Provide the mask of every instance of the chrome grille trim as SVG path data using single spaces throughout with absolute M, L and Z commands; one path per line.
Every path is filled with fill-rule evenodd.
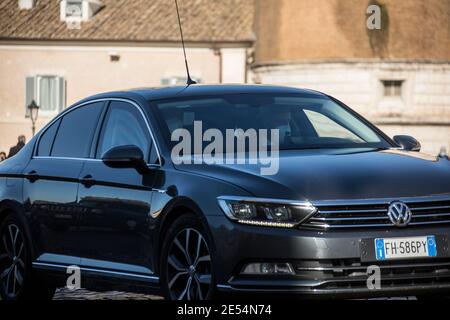
M 355 290 L 367 288 L 367 268 L 370 263 L 363 263 L 358 259 L 346 259 L 342 260 L 302 261 L 293 264 L 294 269 L 298 275 L 305 279 L 311 278 L 317 280 L 313 287 L 320 290 L 332 290 L 336 289 L 349 290 Z M 444 285 L 450 285 L 450 259 L 445 260 L 423 261 L 386 262 L 378 265 L 381 270 L 381 278 L 382 290 L 397 289 L 406 286 L 415 289 L 430 285 L 436 287 Z
M 356 219 L 352 217 L 334 218 L 330 218 L 322 217 L 320 218 L 313 218 L 309 219 L 312 221 L 316 221 L 320 222 L 325 221 L 343 221 L 352 220 Z M 387 216 L 385 217 L 358 217 L 359 220 L 382 220 L 389 219 Z M 322 213 L 323 215 L 323 212 Z
M 399 270 L 403 269 L 420 268 L 431 268 L 446 267 L 450 270 L 450 262 L 434 262 L 430 263 L 415 263 L 399 264 L 377 265 L 381 270 L 386 269 L 386 270 L 391 269 L 395 269 Z M 368 267 L 364 265 L 353 266 L 349 265 L 350 266 L 344 266 L 322 267 L 296 267 L 295 270 L 300 271 L 314 271 L 335 272 L 349 271 L 360 270 L 366 272 Z
M 391 222 L 387 215 L 389 204 L 394 201 L 402 201 L 408 205 L 412 213 L 412 219 L 409 226 L 450 224 L 450 194 L 435 196 L 411 198 L 357 200 L 317 201 L 312 203 L 318 210 L 301 226 L 304 227 L 321 230 L 363 228 L 393 228 L 395 227 Z
M 347 210 L 346 213 L 354 214 L 357 213 L 377 213 L 375 212 L 381 213 L 385 213 L 386 210 L 382 209 L 369 209 L 367 210 Z M 342 213 L 342 211 L 329 211 L 324 210 L 320 212 L 324 214 L 329 214 Z
M 363 199 L 332 200 L 327 200 L 311 201 L 312 205 L 325 206 L 329 206 L 362 205 L 382 205 L 389 204 L 394 201 L 401 201 L 412 204 L 414 203 L 429 202 L 446 201 L 450 201 L 450 193 L 446 194 L 442 194 L 423 197 L 409 197 L 387 198 Z

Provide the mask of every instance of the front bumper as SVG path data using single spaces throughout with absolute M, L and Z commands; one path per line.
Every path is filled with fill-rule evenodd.
M 442 292 L 450 292 L 450 258 L 448 240 L 450 233 L 450 225 L 435 227 L 388 228 L 381 230 L 340 231 L 324 232 L 305 230 L 267 228 L 242 225 L 232 222 L 224 217 L 207 217 L 214 243 L 218 290 L 224 292 L 250 294 L 279 293 L 338 298 L 351 297 L 368 297 L 424 294 Z M 377 238 L 426 236 L 424 235 L 434 235 L 445 240 L 445 254 L 441 254 L 439 258 L 401 261 L 380 263 L 362 258 L 364 254 L 361 243 L 364 239 Z M 251 262 L 289 262 L 293 267 L 296 275 L 288 276 L 245 276 L 240 274 L 244 265 Z M 367 282 L 369 276 L 367 267 L 377 265 L 381 272 L 381 289 L 368 289 Z

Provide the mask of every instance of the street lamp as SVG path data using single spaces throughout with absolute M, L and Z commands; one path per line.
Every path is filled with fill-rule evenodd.
M 35 133 L 35 124 L 37 120 L 38 116 L 39 107 L 33 99 L 32 101 L 28 107 L 31 121 L 32 123 L 32 134 L 34 137 Z

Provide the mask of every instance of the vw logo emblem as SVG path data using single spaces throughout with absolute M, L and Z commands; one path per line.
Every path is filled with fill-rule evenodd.
M 403 227 L 407 226 L 410 222 L 412 217 L 412 214 L 410 208 L 404 203 L 400 201 L 396 201 L 391 203 L 388 209 L 388 216 L 393 225 L 397 226 L 398 227 Z

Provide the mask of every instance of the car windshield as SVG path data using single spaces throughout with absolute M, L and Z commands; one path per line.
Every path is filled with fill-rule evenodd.
M 158 116 L 163 124 L 167 142 L 173 147 L 176 143 L 171 138 L 173 132 L 177 129 L 185 129 L 194 137 L 194 122 L 201 122 L 203 133 L 209 129 L 218 129 L 226 138 L 226 131 L 230 129 L 234 130 L 241 129 L 245 131 L 255 129 L 258 133 L 260 129 L 270 130 L 279 129 L 279 150 L 335 148 L 389 148 L 390 144 L 367 124 L 350 110 L 327 97 L 313 94 L 290 95 L 270 94 L 233 94 L 229 95 L 167 100 L 156 102 Z

